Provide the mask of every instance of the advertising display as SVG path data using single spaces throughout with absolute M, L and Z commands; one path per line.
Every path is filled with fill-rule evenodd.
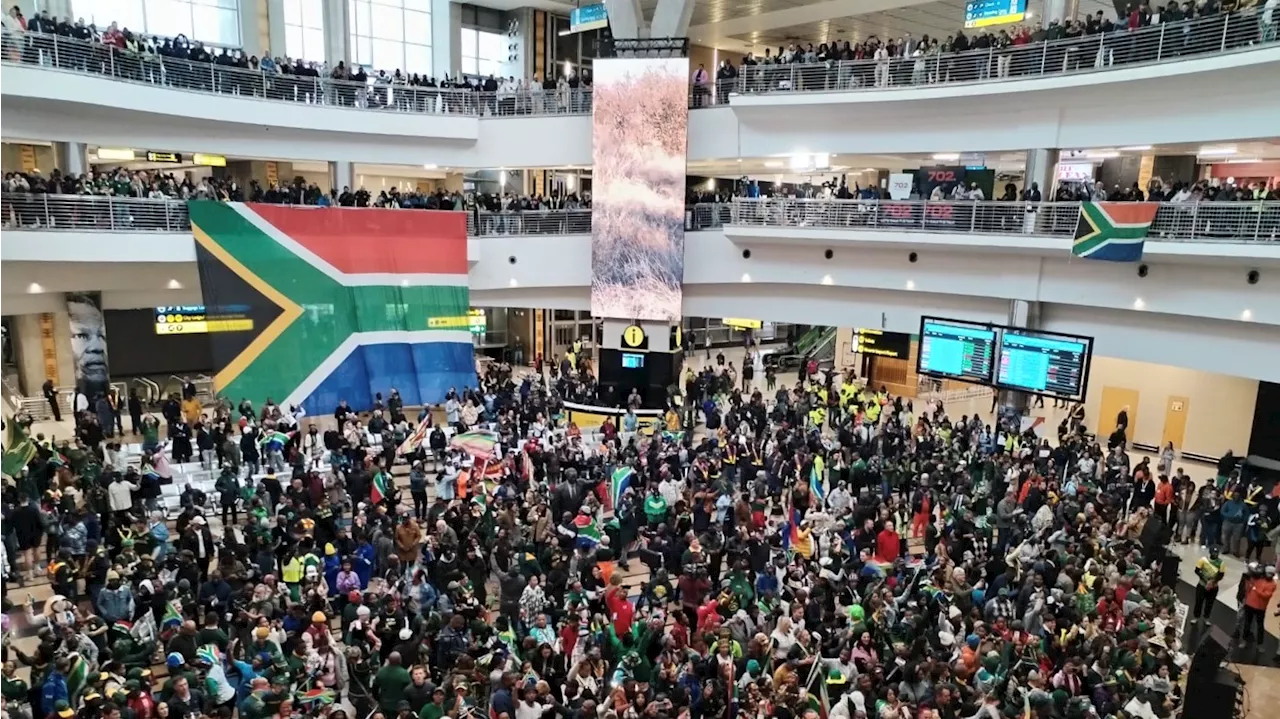
M 592 262 L 591 312 L 595 317 L 675 322 L 681 318 L 684 242 L 686 153 L 688 116 L 688 58 L 619 58 L 594 61 L 593 116 Z
M 890 198 L 894 200 L 906 200 L 910 199 L 914 179 L 912 174 L 908 173 L 891 173 L 889 177 L 888 189 Z

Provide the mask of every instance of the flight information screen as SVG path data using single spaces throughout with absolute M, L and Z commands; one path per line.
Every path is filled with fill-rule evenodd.
M 977 383 L 991 384 L 996 346 L 996 330 L 987 326 L 926 317 L 922 318 L 917 373 L 950 378 Z
M 1091 353 L 1091 338 L 1037 333 L 1005 328 L 1001 339 L 997 377 L 997 384 L 1005 388 L 1079 399 L 1083 394 Z

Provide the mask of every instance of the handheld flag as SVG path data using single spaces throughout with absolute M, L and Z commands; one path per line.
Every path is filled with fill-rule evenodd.
M 821 458 L 815 458 L 810 474 L 809 481 L 809 486 L 811 494 L 819 507 L 825 507 L 826 495 L 825 483 L 822 474 L 823 474 Z
M 26 428 L 19 422 L 11 420 L 8 424 L 8 433 L 3 454 L 2 469 L 4 475 L 14 477 L 24 469 L 27 465 L 37 454 L 37 448 L 27 433 Z
M 622 496 L 631 485 L 634 475 L 634 470 L 629 466 L 623 466 L 615 469 L 612 474 L 609 486 L 608 499 L 609 509 L 616 512 Z
M 1158 203 L 1108 202 L 1082 202 L 1072 249 L 1072 255 L 1088 259 L 1118 262 L 1134 262 L 1142 260 L 1145 238 L 1159 208 Z
M 371 502 L 376 505 L 379 504 L 389 497 L 389 484 L 386 474 L 379 470 L 373 477 L 370 493 Z
M 599 545 L 602 536 L 599 528 L 595 520 L 583 514 L 579 514 L 574 520 L 574 523 L 577 528 L 577 546 L 586 549 L 590 549 Z
M 495 454 L 495 450 L 499 440 L 498 435 L 494 432 L 486 430 L 474 430 L 454 436 L 450 443 L 451 447 L 462 450 L 475 459 L 492 459 Z
M 398 453 L 403 456 L 411 454 L 417 451 L 425 439 L 427 434 L 427 422 L 420 422 L 413 432 L 398 448 Z
M 290 438 L 289 435 L 278 431 L 273 431 L 269 432 L 265 432 L 259 440 L 259 447 L 269 450 L 280 450 L 287 444 Z
M 172 601 L 167 601 L 165 607 L 165 611 L 162 617 L 161 624 L 162 629 L 180 626 L 183 621 L 183 617 L 176 604 Z

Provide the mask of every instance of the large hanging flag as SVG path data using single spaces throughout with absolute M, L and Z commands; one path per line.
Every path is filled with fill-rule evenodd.
M 387 475 L 383 471 L 378 471 L 374 476 L 371 485 L 370 494 L 371 502 L 375 505 L 379 504 L 390 496 L 390 487 Z
M 623 466 L 615 469 L 612 474 L 610 479 L 608 497 L 608 509 L 616 512 L 622 496 L 631 485 L 634 475 L 634 471 L 632 467 L 628 466 Z
M 1146 236 L 1159 208 L 1158 203 L 1108 202 L 1082 202 L 1072 250 L 1073 255 L 1088 259 L 1119 262 L 1135 262 L 1142 259 Z
M 476 385 L 469 311 L 467 244 L 464 213 L 423 211 L 400 213 L 338 208 L 325 209 L 271 205 L 195 201 L 188 204 L 206 313 L 201 325 L 210 338 L 217 391 L 237 401 L 246 397 L 259 404 L 269 397 L 283 407 L 299 405 L 311 416 L 326 415 L 344 398 L 357 411 L 373 407 L 375 394 L 397 388 L 406 406 L 441 403 L 449 390 Z
M 36 446 L 29 436 L 24 425 L 16 421 L 9 421 L 8 430 L 3 452 L 2 467 L 3 475 L 15 478 L 37 454 Z

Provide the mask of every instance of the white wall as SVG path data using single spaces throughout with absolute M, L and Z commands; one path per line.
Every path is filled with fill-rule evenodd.
M 1130 412 L 1132 425 L 1131 440 L 1148 445 L 1160 445 L 1169 397 L 1186 397 L 1186 424 L 1183 451 L 1220 457 L 1229 448 L 1242 456 L 1247 450 L 1251 434 L 1258 387 L 1257 380 L 1192 370 L 1172 366 L 1094 355 L 1085 402 L 1086 422 L 1091 431 L 1098 431 L 1099 409 L 1104 388 L 1109 387 L 1137 390 L 1139 399 L 1138 406 Z

